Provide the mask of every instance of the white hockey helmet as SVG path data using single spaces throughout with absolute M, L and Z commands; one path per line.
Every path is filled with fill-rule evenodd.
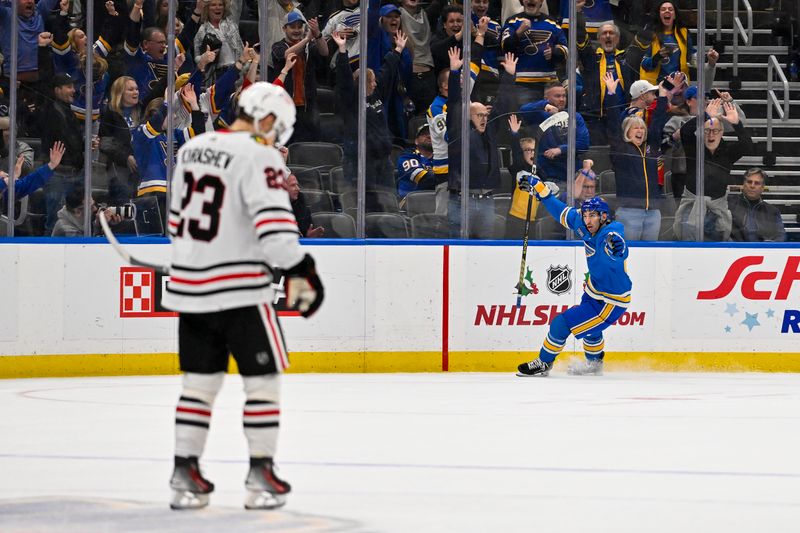
M 256 82 L 241 92 L 238 104 L 241 111 L 254 119 L 254 125 L 257 133 L 272 137 L 277 144 L 284 145 L 288 142 L 292 135 L 296 117 L 296 108 L 292 99 L 284 89 L 276 85 L 265 82 Z M 275 120 L 271 130 L 266 132 L 259 131 L 259 124 L 261 120 L 271 115 L 275 116 Z

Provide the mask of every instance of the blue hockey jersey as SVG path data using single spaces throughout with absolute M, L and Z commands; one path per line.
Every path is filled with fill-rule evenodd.
M 142 124 L 132 132 L 132 148 L 139 169 L 140 181 L 137 192 L 137 196 L 158 192 L 166 194 L 168 181 L 167 170 L 168 146 L 166 133 L 160 129 L 168 111 L 165 103 L 159 111 L 149 121 Z M 192 112 L 192 127 L 174 130 L 174 151 L 168 156 L 174 158 L 177 150 L 191 138 L 204 131 L 202 112 Z
M 614 15 L 611 6 L 610 0 L 587 0 L 582 10 L 584 16 L 586 21 L 586 32 L 593 35 L 597 33 L 599 27 L 604 23 L 614 23 Z M 569 27 L 569 6 L 570 2 L 567 0 L 560 1 L 560 18 L 562 28 L 566 31 Z
M 559 25 L 553 20 L 544 15 L 532 16 L 527 15 L 523 12 L 508 19 L 504 26 L 501 43 L 503 52 L 512 52 L 518 57 L 515 82 L 519 84 L 537 84 L 558 81 L 555 63 L 566 59 L 568 52 L 568 46 L 566 37 Z M 531 23 L 531 27 L 520 36 L 516 34 L 517 29 L 526 17 Z M 553 51 L 550 59 L 545 59 L 544 50 L 549 47 Z
M 397 187 L 400 198 L 404 198 L 408 193 L 418 189 L 421 181 L 433 172 L 433 159 L 424 156 L 416 149 L 403 152 L 398 158 L 397 165 L 398 180 Z
M 589 276 L 585 286 L 585 292 L 591 298 L 621 307 L 626 307 L 630 304 L 632 283 L 627 271 L 626 262 L 629 253 L 627 245 L 624 246 L 624 254 L 620 257 L 614 256 L 607 241 L 610 234 L 616 234 L 624 239 L 624 226 L 618 222 L 612 222 L 602 226 L 595 235 L 591 234 L 585 225 L 580 211 L 563 203 L 552 195 L 542 198 L 542 203 L 551 215 L 565 227 L 573 230 L 578 238 L 583 239 L 589 272 Z

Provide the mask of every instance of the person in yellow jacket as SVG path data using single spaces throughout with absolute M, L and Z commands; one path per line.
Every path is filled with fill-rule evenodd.
M 668 0 L 662 0 L 654 11 L 654 19 L 651 24 L 652 36 L 649 54 L 646 50 L 641 63 L 640 74 L 640 79 L 656 84 L 669 75 L 679 71 L 684 73 L 689 81 L 689 70 L 695 50 L 688 28 L 683 25 L 680 13 L 674 1 Z
M 511 114 L 508 121 L 513 140 L 518 142 L 512 142 L 512 163 L 509 168 L 511 175 L 516 176 L 517 171 L 524 170 L 530 172 L 535 160 L 535 140 L 529 137 L 519 138 L 519 134 L 522 123 L 516 115 Z M 531 196 L 528 192 L 521 190 L 518 183 L 514 179 L 512 194 L 512 199 L 506 222 L 505 239 L 523 239 L 528 201 Z M 533 196 L 529 222 L 535 219 L 539 204 L 538 200 Z

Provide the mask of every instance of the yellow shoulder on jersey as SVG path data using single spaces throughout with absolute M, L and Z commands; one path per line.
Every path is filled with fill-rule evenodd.
M 272 146 L 272 144 L 266 139 L 261 135 L 257 134 L 252 134 L 250 137 L 257 143 L 266 146 Z

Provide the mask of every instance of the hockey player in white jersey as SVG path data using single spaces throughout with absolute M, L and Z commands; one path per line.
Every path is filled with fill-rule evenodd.
M 241 93 L 238 115 L 230 129 L 198 135 L 179 150 L 172 180 L 168 230 L 171 241 L 171 276 L 162 301 L 165 307 L 179 312 L 179 357 L 184 386 L 176 410 L 175 468 L 171 480 L 173 510 L 205 507 L 215 486 L 201 475 L 198 462 L 205 446 L 214 400 L 223 382 L 230 353 L 236 360 L 246 394 L 243 418 L 244 431 L 249 448 L 250 468 L 246 482 L 246 509 L 270 509 L 283 505 L 291 486 L 276 475 L 273 467 L 280 417 L 280 376 L 289 364 L 282 332 L 274 308 L 273 267 L 284 270 L 287 305 L 307 317 L 316 311 L 323 299 L 323 289 L 312 258 L 299 246 L 299 232 L 283 182 L 289 173 L 275 143 L 284 144 L 291 136 L 295 119 L 295 105 L 283 88 L 259 81 Z

